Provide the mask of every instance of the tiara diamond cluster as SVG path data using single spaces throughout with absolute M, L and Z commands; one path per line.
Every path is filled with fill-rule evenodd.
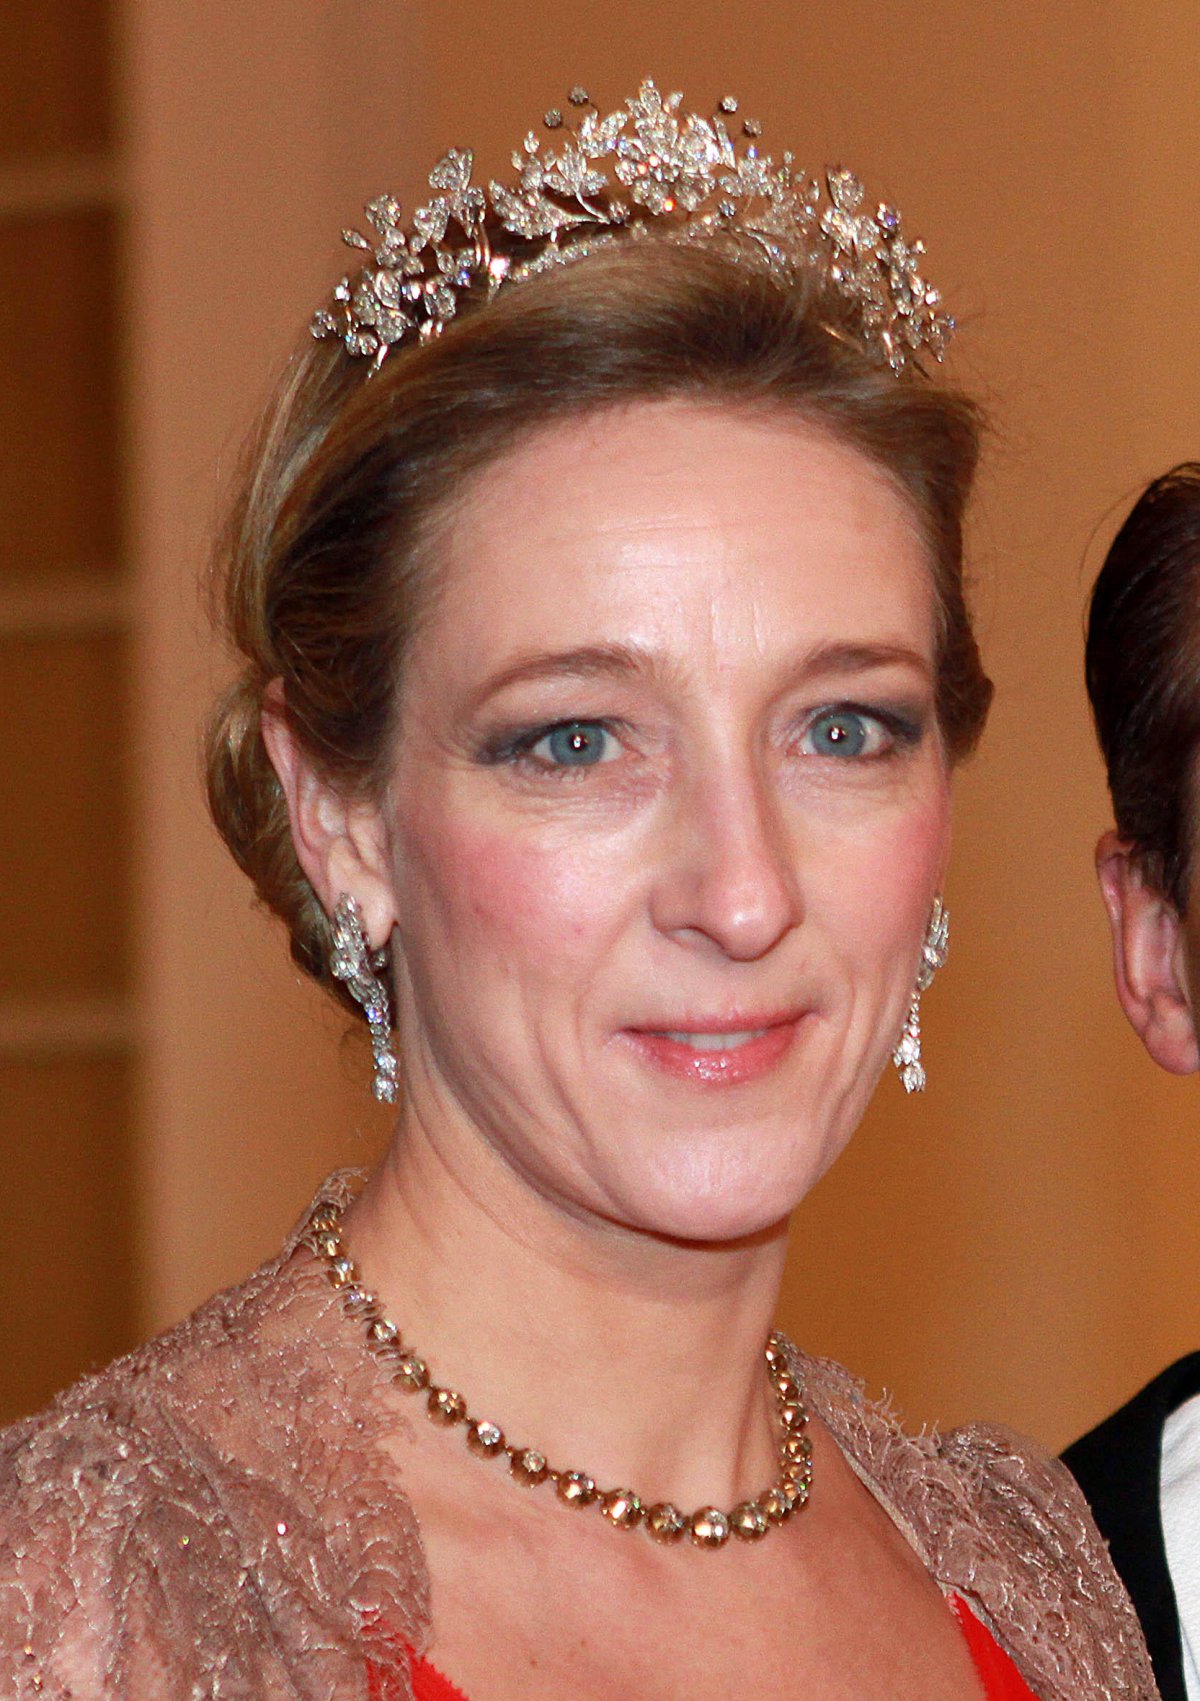
M 847 304 L 851 324 L 867 349 L 898 373 L 923 352 L 941 360 L 954 324 L 920 271 L 925 246 L 904 236 L 900 214 L 886 203 L 867 211 L 862 183 L 847 169 L 830 169 L 819 179 L 796 169 L 790 152 L 776 161 L 759 150 L 760 125 L 743 120 L 736 140 L 729 127 L 739 103 L 728 96 L 710 119 L 681 111 L 681 94 L 663 95 L 649 79 L 623 107 L 603 117 L 584 89 L 572 88 L 568 103 L 580 115 L 572 125 L 557 108 L 544 115 L 545 137 L 531 131 L 513 155 L 516 183 L 475 185 L 471 151 L 452 148 L 429 173 L 434 196 L 415 211 L 406 229 L 398 200 L 383 195 L 365 207 L 371 235 L 347 229 L 343 241 L 367 256 L 357 276 L 343 278 L 312 323 L 315 337 L 340 336 L 348 352 L 380 366 L 394 345 L 440 335 L 468 295 L 489 299 L 498 289 L 618 243 L 651 238 L 680 243 L 724 240 L 731 255 L 752 255 L 788 281 L 812 271 Z

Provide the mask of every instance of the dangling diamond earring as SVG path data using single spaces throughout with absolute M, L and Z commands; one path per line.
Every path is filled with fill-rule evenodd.
M 935 898 L 923 946 L 914 989 L 906 1020 L 893 1055 L 893 1060 L 907 1093 L 924 1091 L 926 1083 L 926 1074 L 921 1058 L 920 997 L 947 959 L 949 914 L 940 897 Z
M 398 1090 L 398 1062 L 391 1046 L 391 1013 L 389 996 L 385 982 L 378 973 L 386 965 L 386 951 L 370 952 L 363 929 L 361 908 L 356 898 L 344 893 L 338 898 L 333 917 L 333 945 L 330 961 L 331 975 L 345 983 L 353 998 L 362 1006 L 368 1023 L 375 1070 L 373 1085 L 374 1096 L 381 1102 L 394 1103 Z

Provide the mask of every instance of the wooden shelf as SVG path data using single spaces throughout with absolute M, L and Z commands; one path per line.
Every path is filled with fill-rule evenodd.
M 0 219 L 65 213 L 118 204 L 122 194 L 122 175 L 116 163 L 109 158 L 67 155 L 0 167 Z
M 41 576 L 26 583 L 0 583 L 0 638 L 39 638 L 48 636 L 116 632 L 127 629 L 131 620 L 131 604 L 128 586 L 114 575 L 76 571 L 63 571 Z
M 51 1001 L 0 1000 L 0 1065 L 16 1063 L 42 1063 L 61 1059 L 107 1057 L 130 1054 L 136 1049 L 138 1024 L 134 1004 L 124 999 L 103 997 L 87 999 L 65 997 Z

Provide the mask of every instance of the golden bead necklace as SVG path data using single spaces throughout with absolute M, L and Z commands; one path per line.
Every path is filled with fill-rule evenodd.
M 514 1481 L 530 1489 L 551 1482 L 562 1505 L 577 1508 L 595 1506 L 610 1525 L 624 1530 L 640 1527 L 661 1544 L 675 1544 L 687 1536 L 696 1547 L 715 1549 L 724 1546 L 732 1535 L 750 1543 L 761 1539 L 808 1503 L 812 1478 L 812 1447 L 805 1431 L 810 1417 L 789 1364 L 783 1337 L 773 1332 L 763 1352 L 780 1428 L 779 1473 L 771 1485 L 755 1499 L 744 1501 L 728 1511 L 705 1505 L 689 1515 L 667 1501 L 648 1504 L 630 1488 L 601 1489 L 591 1475 L 578 1469 L 555 1469 L 538 1449 L 509 1443 L 498 1423 L 472 1415 L 462 1394 L 433 1382 L 427 1362 L 402 1339 L 396 1325 L 385 1315 L 379 1299 L 364 1286 L 345 1246 L 340 1225 L 341 1208 L 325 1200 L 315 1208 L 302 1239 L 322 1259 L 328 1279 L 338 1294 L 347 1317 L 364 1327 L 367 1348 L 382 1374 L 404 1392 L 423 1395 L 427 1419 L 441 1428 L 461 1427 L 469 1450 L 483 1459 L 504 1459 Z

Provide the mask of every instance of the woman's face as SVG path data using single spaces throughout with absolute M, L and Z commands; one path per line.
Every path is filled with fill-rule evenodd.
M 479 1143 L 550 1202 L 571 1212 L 686 1239 L 726 1240 L 778 1223 L 848 1141 L 900 1030 L 948 843 L 948 772 L 934 712 L 932 591 L 927 557 L 910 503 L 872 463 L 817 428 L 780 417 L 673 401 L 597 414 L 535 436 L 472 480 L 442 539 L 441 590 L 413 641 L 400 710 L 384 826 L 390 864 L 400 1041 L 408 1090 L 423 1126 L 461 1158 Z

